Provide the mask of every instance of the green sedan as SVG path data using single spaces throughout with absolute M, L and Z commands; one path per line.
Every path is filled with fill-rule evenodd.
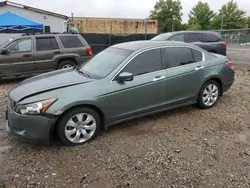
M 49 144 L 54 134 L 57 134 L 61 142 L 66 145 L 77 145 L 86 143 L 95 137 L 101 130 L 105 130 L 111 126 L 128 120 L 171 109 L 193 104 L 197 104 L 200 108 L 207 109 L 213 107 L 221 96 L 231 87 L 234 81 L 234 74 L 233 65 L 226 56 L 219 55 L 210 53 L 194 45 L 180 42 L 141 41 L 124 43 L 112 46 L 98 54 L 83 65 L 76 68 L 71 68 L 52 72 L 33 77 L 22 82 L 10 91 L 10 98 L 6 113 L 8 121 L 7 130 L 15 135 L 32 141 L 39 144 Z

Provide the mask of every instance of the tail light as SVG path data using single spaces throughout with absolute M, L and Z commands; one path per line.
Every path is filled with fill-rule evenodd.
M 233 63 L 230 61 L 226 63 L 227 66 L 231 68 L 233 67 Z
M 87 48 L 86 51 L 86 55 L 88 56 L 92 56 L 93 54 L 92 49 L 91 48 Z
M 223 43 L 221 43 L 222 48 L 223 47 L 227 47 L 227 45 L 224 41 Z

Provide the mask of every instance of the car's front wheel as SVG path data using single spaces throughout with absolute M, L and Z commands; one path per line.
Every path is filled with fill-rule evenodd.
M 63 115 L 60 119 L 57 126 L 57 134 L 61 142 L 66 145 L 70 146 L 83 144 L 91 140 L 99 133 L 100 129 L 100 117 L 97 112 L 89 108 L 78 108 L 71 110 Z
M 203 85 L 203 86 L 200 92 L 198 100 L 198 106 L 203 109 L 205 109 L 212 108 L 218 101 L 220 94 L 220 89 L 221 89 L 219 85 L 216 81 L 212 80 L 207 82 Z

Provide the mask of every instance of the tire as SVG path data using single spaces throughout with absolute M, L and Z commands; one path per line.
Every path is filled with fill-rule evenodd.
M 213 81 L 215 80 L 211 80 L 205 83 L 200 91 L 198 99 L 198 107 L 202 109 L 208 109 L 214 107 L 217 103 L 220 96 L 220 91 L 221 89 L 218 83 L 219 82 Z
M 99 114 L 95 111 L 89 108 L 77 108 L 71 110 L 66 113 L 59 119 L 56 130 L 59 139 L 64 145 L 69 146 L 81 145 L 86 143 L 90 141 L 96 136 L 99 134 L 100 130 L 101 122 Z M 89 118 L 88 122 L 87 123 L 87 118 Z
M 72 60 L 65 60 L 61 62 L 60 62 L 57 69 L 62 69 L 66 68 L 75 67 L 76 65 L 76 63 Z

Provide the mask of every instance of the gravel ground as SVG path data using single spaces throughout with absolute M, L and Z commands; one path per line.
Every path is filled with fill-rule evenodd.
M 242 46 L 238 44 L 228 44 L 227 51 L 227 55 L 234 63 L 239 64 L 245 64 L 250 65 L 250 55 L 249 50 L 250 52 L 250 48 L 249 44 L 248 46 Z
M 4 108 L 7 98 L 7 93 L 19 80 L 1 82 L 0 88 L 0 103 L 2 107 L 0 117 L 0 168 L 0 187 L 72 187 L 76 188 L 89 187 L 114 187 L 118 188 L 129 187 L 141 187 L 145 188 L 160 187 L 210 187 L 238 187 L 242 188 L 250 186 L 250 85 L 250 68 L 236 66 L 236 80 L 234 86 L 221 99 L 215 108 L 208 110 L 200 110 L 193 106 L 183 108 L 128 122 L 114 127 L 107 131 L 90 143 L 77 147 L 63 147 L 56 142 L 49 146 L 35 146 L 8 135 L 5 131 Z

